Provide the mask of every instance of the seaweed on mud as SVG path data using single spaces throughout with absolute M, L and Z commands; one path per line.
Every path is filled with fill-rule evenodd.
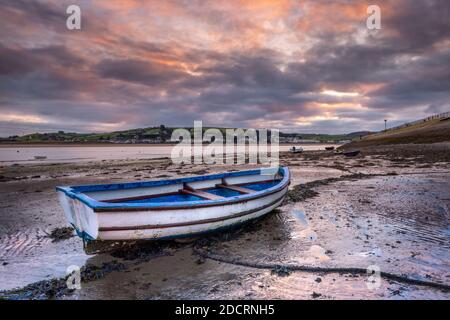
M 66 279 L 60 278 L 58 279 L 45 280 L 30 284 L 20 289 L 16 289 L 0 293 L 0 299 L 16 300 L 27 299 L 51 299 L 61 297 L 67 294 L 71 294 L 75 290 L 67 288 Z
M 253 221 L 249 221 L 249 222 L 243 225 L 239 225 L 231 228 L 225 231 L 214 233 L 206 237 L 202 237 L 195 241 L 194 247 L 211 247 L 218 244 L 237 239 L 243 235 L 246 235 L 254 233 L 261 229 L 264 221 L 267 221 L 271 215 L 275 215 L 281 213 L 281 210 L 275 208 L 270 214 L 259 218 Z
M 69 239 L 74 236 L 74 229 L 71 227 L 59 227 L 61 228 L 56 228 L 52 230 L 50 234 L 48 235 L 52 240 L 52 242 L 56 242 Z
M 215 234 L 212 234 L 206 237 L 199 238 L 199 239 L 195 241 L 194 246 L 197 247 L 201 247 L 205 248 L 214 246 L 220 243 L 226 242 L 237 238 L 243 233 L 243 227 L 239 228 L 237 228 L 228 230 L 228 231 Z
M 69 289 L 66 282 L 69 276 L 66 277 L 40 281 L 28 285 L 22 288 L 1 292 L 0 293 L 0 299 L 9 299 L 13 300 L 18 299 L 49 299 L 60 298 L 66 295 L 72 294 L 75 290 L 73 289 Z M 81 268 L 80 273 L 81 282 L 87 282 L 103 278 L 105 275 L 114 271 L 121 271 L 126 269 L 125 265 L 114 260 L 112 261 L 103 263 L 100 267 L 92 264 L 87 264 Z
M 284 266 L 276 266 L 275 268 L 271 270 L 271 274 L 276 275 L 281 277 L 285 277 L 290 275 L 291 274 L 291 270 Z
M 87 241 L 84 245 L 84 250 L 87 255 L 100 254 L 108 254 L 114 257 L 129 261 L 134 260 L 138 260 L 142 262 L 148 261 L 153 258 L 165 255 L 172 249 L 177 249 L 185 246 L 185 244 L 177 241 L 166 241 L 160 240 L 156 241 L 150 240 L 122 240 L 118 241 L 114 240 L 95 240 L 91 241 Z
M 312 198 L 318 195 L 319 193 L 311 189 L 311 187 L 306 185 L 307 184 L 301 184 L 300 185 L 296 185 L 293 189 L 289 191 L 285 199 L 283 204 L 285 204 L 293 202 L 300 202 L 310 198 Z
M 124 246 L 110 252 L 109 254 L 114 257 L 123 259 L 124 260 L 131 260 L 148 261 L 152 258 L 156 256 L 161 256 L 163 253 L 163 245 L 157 242 L 146 242 L 144 243 L 137 243 L 130 246 Z
M 81 280 L 85 282 L 96 280 L 103 278 L 105 275 L 114 271 L 122 271 L 126 268 L 124 264 L 120 263 L 115 260 L 103 263 L 101 266 L 91 265 L 93 264 L 88 264 L 81 269 Z
M 184 247 L 186 244 L 173 241 L 150 241 L 146 240 L 128 241 L 105 241 L 95 240 L 97 241 L 92 241 L 85 247 L 85 251 L 89 254 L 98 253 L 107 253 L 113 257 L 122 259 L 127 261 L 131 261 L 135 260 L 139 262 L 146 262 L 154 258 L 170 254 L 170 250 Z M 86 251 L 87 247 L 89 251 Z
M 398 163 L 407 162 L 411 160 L 416 164 L 427 163 L 433 164 L 437 162 L 450 162 L 450 154 L 448 151 L 448 141 L 447 143 L 415 144 L 407 144 L 395 145 L 397 144 L 385 145 L 361 146 L 360 150 L 366 155 L 375 156 L 379 157 L 381 159 L 388 160 L 394 163 Z

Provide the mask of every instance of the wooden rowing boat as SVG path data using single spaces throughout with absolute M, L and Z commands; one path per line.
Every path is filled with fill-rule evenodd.
M 116 240 L 163 239 L 189 237 L 234 226 L 262 216 L 270 212 L 281 204 L 287 192 L 290 179 L 288 167 L 280 167 L 231 172 L 166 180 L 112 184 L 56 187 L 59 200 L 68 221 L 76 230 L 78 235 L 85 240 Z

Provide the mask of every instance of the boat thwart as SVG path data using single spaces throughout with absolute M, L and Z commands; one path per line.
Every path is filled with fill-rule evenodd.
M 161 239 L 184 237 L 191 237 L 202 233 L 214 231 L 233 226 L 262 216 L 279 206 L 287 193 L 290 177 L 288 168 L 281 167 L 232 172 L 165 180 L 112 184 L 57 187 L 59 199 L 69 223 L 76 229 L 79 236 L 86 240 L 116 240 Z

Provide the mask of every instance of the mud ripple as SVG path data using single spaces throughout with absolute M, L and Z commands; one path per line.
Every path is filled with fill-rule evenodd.
M 43 245 L 52 242 L 45 230 L 40 229 L 36 229 L 20 231 L 6 235 L 0 239 L 0 259 L 3 259 L 12 257 L 21 256 L 30 253 L 34 249 Z

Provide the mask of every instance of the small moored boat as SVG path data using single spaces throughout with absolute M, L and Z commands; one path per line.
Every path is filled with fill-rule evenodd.
M 335 148 L 334 146 L 329 146 L 324 148 L 326 149 L 325 150 L 329 151 L 333 151 Z
M 361 152 L 358 150 L 353 151 L 343 152 L 342 154 L 347 157 L 352 157 L 356 156 Z
M 301 147 L 296 147 L 294 146 L 292 147 L 288 150 L 292 153 L 301 153 L 303 152 L 303 148 Z
M 166 180 L 112 184 L 57 187 L 59 200 L 68 221 L 76 230 L 78 235 L 85 240 L 116 240 L 163 239 L 189 237 L 234 226 L 262 216 L 270 212 L 281 204 L 287 192 L 290 179 L 288 167 L 280 167 L 231 172 Z

